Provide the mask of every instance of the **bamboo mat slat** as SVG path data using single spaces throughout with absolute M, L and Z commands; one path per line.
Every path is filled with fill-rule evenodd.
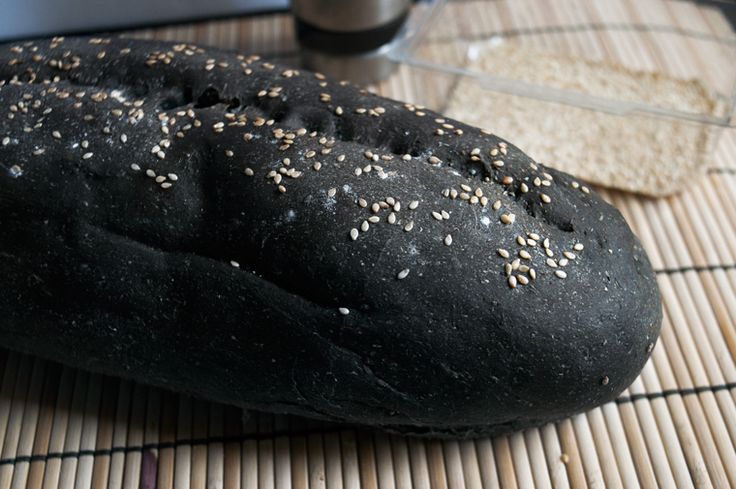
M 736 130 L 724 130 L 708 164 L 708 174 L 683 193 L 657 201 L 601 189 L 602 195 L 620 209 L 649 253 L 661 288 L 664 312 L 663 334 L 642 374 L 616 401 L 557 423 L 505 436 L 456 441 L 423 440 L 287 416 L 248 412 L 120 380 L 86 373 L 0 349 L 0 489 L 451 489 L 534 488 L 538 489 L 621 488 L 736 488 Z M 733 37 L 730 25 L 716 10 L 679 1 L 590 0 L 554 0 L 555 8 L 543 13 L 532 1 L 503 2 L 464 0 L 449 4 L 457 18 L 431 34 L 439 40 L 462 36 L 479 38 L 503 27 L 534 26 L 539 32 L 522 40 L 533 46 L 546 46 L 594 59 L 611 59 L 631 67 L 687 77 L 695 74 L 715 85 L 723 82 L 724 72 L 713 68 L 702 43 L 667 34 L 645 31 L 626 34 L 616 30 L 556 31 L 555 26 L 578 24 L 591 19 L 640 24 L 665 15 L 677 27 Z M 291 17 L 283 13 L 263 16 L 140 30 L 127 34 L 136 37 L 195 42 L 262 54 L 286 63 L 299 61 Z M 372 89 L 382 94 L 439 108 L 457 80 L 402 65 L 392 77 Z M 448 60 L 464 54 L 454 46 L 435 51 L 437 58 Z

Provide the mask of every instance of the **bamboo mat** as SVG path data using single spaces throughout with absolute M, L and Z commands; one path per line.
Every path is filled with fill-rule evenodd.
M 603 195 L 621 210 L 646 247 L 658 275 L 664 306 L 663 332 L 650 361 L 634 384 L 616 401 L 561 422 L 507 436 L 459 441 L 420 440 L 287 416 L 251 413 L 111 378 L 86 373 L 0 349 L 0 489 L 164 489 L 353 489 L 616 488 L 721 488 L 736 486 L 736 130 L 727 130 L 720 139 L 709 173 L 689 190 L 672 198 L 652 200 L 609 191 Z M 297 59 L 291 20 L 286 14 L 133 32 L 136 37 L 184 40 L 265 54 L 289 61 Z M 417 102 L 443 96 L 441 84 L 428 84 L 426 76 L 404 68 L 376 89 L 383 94 Z M 616 47 L 614 35 L 604 41 Z

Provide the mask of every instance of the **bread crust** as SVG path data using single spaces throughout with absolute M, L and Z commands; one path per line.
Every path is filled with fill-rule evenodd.
M 188 45 L 120 39 L 70 38 L 0 46 L 0 286 L 0 339 L 2 345 L 76 366 L 239 406 L 425 434 L 463 436 L 496 433 L 537 425 L 611 401 L 634 380 L 646 361 L 659 332 L 662 313 L 656 281 L 645 252 L 619 212 L 571 176 L 537 164 L 505 140 L 419 107 L 390 100 L 303 70 L 295 70 L 234 53 Z

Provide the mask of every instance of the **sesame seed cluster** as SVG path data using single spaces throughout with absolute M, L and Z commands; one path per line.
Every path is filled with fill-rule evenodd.
M 456 246 L 466 238 L 455 223 L 461 205 L 477 206 L 474 220 L 492 219 L 513 230 L 512 240 L 495 255 L 491 246 L 485 252 L 489 260 L 500 257 L 496 274 L 512 289 L 529 284 L 545 273 L 560 279 L 568 277 L 569 267 L 579 258 L 584 244 L 571 241 L 555 246 L 555 236 L 539 238 L 545 230 L 526 219 L 518 221 L 520 198 L 526 201 L 522 208 L 543 219 L 547 208 L 554 206 L 553 187 L 565 184 L 584 196 L 590 189 L 573 180 L 560 183 L 551 173 L 494 135 L 442 117 L 421 106 L 381 99 L 366 91 L 352 89 L 347 82 L 332 82 L 324 76 L 276 66 L 255 56 L 229 54 L 213 57 L 203 48 L 188 44 L 173 44 L 168 50 L 154 49 L 139 57 L 152 76 L 183 61 L 188 64 L 183 78 L 198 70 L 213 78 L 220 72 L 240 78 L 251 90 L 233 98 L 225 98 L 210 85 L 194 100 L 193 93 L 169 104 L 135 95 L 127 86 L 111 87 L 108 79 L 94 79 L 95 64 L 113 77 L 111 60 L 135 56 L 130 47 L 113 46 L 111 38 L 90 38 L 82 50 L 57 37 L 46 44 L 29 42 L 11 46 L 0 86 L 7 112 L 1 143 L 3 161 L 13 162 L 7 169 L 14 177 L 23 174 L 24 168 L 36 164 L 27 155 L 39 157 L 53 149 L 92 167 L 102 150 L 109 159 L 119 152 L 134 160 L 126 168 L 164 191 L 175 192 L 182 181 L 179 168 L 193 139 L 209 136 L 227 161 L 255 185 L 269 185 L 282 198 L 280 205 L 291 206 L 289 192 L 304 180 L 319 188 L 338 177 L 341 185 L 326 188 L 326 196 L 345 205 L 341 188 L 362 179 L 371 178 L 370 194 L 351 191 L 350 200 L 358 206 L 354 225 L 344 231 L 348 241 L 355 241 L 378 225 L 390 225 L 406 232 L 433 233 L 441 246 Z M 458 185 L 430 189 L 433 199 L 425 201 L 406 187 L 401 194 L 388 196 L 380 181 L 395 180 L 397 174 L 423 165 L 454 176 Z M 285 104 L 296 103 L 312 95 L 319 122 L 301 126 L 282 114 Z M 336 144 L 361 142 L 361 134 L 344 134 L 358 131 L 362 126 L 378 127 L 375 148 L 356 151 L 341 151 Z M 412 144 L 378 140 L 387 132 L 379 128 L 406 118 L 419 120 L 400 136 Z M 49 122 L 54 102 L 78 120 L 65 128 Z M 406 280 L 412 263 L 385 273 Z M 271 154 L 251 153 L 250 144 L 267 142 Z M 139 133 L 144 125 L 148 133 L 132 142 L 129 133 Z M 92 145 L 89 140 L 95 132 L 105 135 Z M 341 92 L 348 88 L 358 95 L 348 98 Z M 332 175 L 320 179 L 327 167 Z M 210 109 L 217 104 L 222 109 L 215 113 Z M 18 137 L 22 132 L 33 136 L 25 139 Z M 437 198 L 447 201 L 436 206 Z

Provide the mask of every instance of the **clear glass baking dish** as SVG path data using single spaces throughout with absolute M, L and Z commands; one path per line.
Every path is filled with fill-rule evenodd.
M 501 134 L 517 128 L 530 136 L 518 144 L 519 136 L 509 134 L 509 139 L 543 162 L 583 154 L 587 160 L 613 161 L 611 154 L 628 145 L 620 158 L 639 158 L 646 163 L 676 159 L 689 168 L 666 177 L 684 180 L 692 176 L 695 158 L 700 166 L 712 164 L 709 157 L 722 128 L 733 126 L 736 103 L 736 34 L 726 15 L 736 13 L 736 4 L 677 0 L 436 0 L 417 3 L 402 35 L 395 41 L 389 56 L 404 64 L 427 73 L 418 103 Z M 599 132 L 585 137 L 596 138 L 596 144 L 571 144 L 566 152 L 556 150 L 576 140 L 582 125 L 601 125 Z M 653 195 L 670 193 L 666 182 L 653 180 L 648 184 L 664 186 L 662 192 L 647 192 Z M 602 165 L 615 181 L 615 165 Z M 614 182 L 613 187 L 627 188 L 625 183 Z

